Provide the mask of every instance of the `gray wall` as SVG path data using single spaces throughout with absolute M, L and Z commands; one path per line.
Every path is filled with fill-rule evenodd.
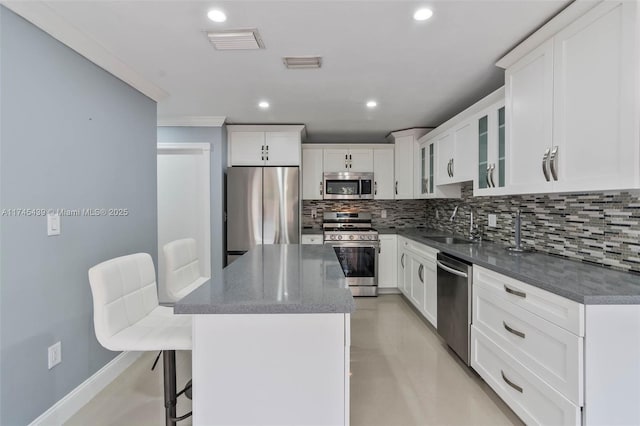
M 157 250 L 156 173 L 156 103 L 50 37 L 5 8 L 0 8 L 0 208 L 129 208 L 128 217 L 61 217 L 61 236 L 46 237 L 46 217 L 22 217 L 0 216 L 0 372 L 0 425 L 27 424 L 101 368 L 117 354 L 103 349 L 95 339 L 92 320 L 92 300 L 86 271 L 92 266 L 110 258 L 135 252 L 148 252 L 155 256 Z M 58 341 L 62 342 L 63 362 L 51 370 L 47 370 L 47 347 Z
M 227 161 L 227 141 L 226 126 L 221 127 L 157 127 L 157 143 L 207 143 L 211 144 L 210 156 L 211 178 L 210 187 L 211 193 L 210 197 L 211 209 L 211 268 L 212 274 L 221 273 L 223 267 L 225 236 L 224 211 L 225 176 Z

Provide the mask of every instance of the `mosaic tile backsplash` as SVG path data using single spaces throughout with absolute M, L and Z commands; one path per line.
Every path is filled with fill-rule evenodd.
M 522 209 L 522 241 L 524 246 L 539 251 L 633 272 L 640 272 L 640 195 L 627 192 L 559 194 L 486 197 L 472 197 L 472 184 L 463 184 L 461 200 L 427 200 L 426 205 L 426 219 L 430 227 L 468 235 L 469 205 L 476 210 L 484 239 L 508 245 L 514 245 L 514 235 L 513 228 L 516 209 Z M 497 227 L 491 228 L 487 226 L 489 213 L 497 214 Z M 460 206 L 456 221 L 452 223 L 449 219 L 456 204 Z
M 426 226 L 440 230 L 468 235 L 469 206 L 473 207 L 477 213 L 483 239 L 507 245 L 514 245 L 513 225 L 516 209 L 522 209 L 522 240 L 524 246 L 543 252 L 632 272 L 640 272 L 640 194 L 624 192 L 561 194 L 485 197 L 472 197 L 472 183 L 462 185 L 462 198 L 454 200 L 395 200 L 344 201 L 303 201 L 303 225 L 321 226 L 323 211 L 344 210 L 372 211 L 374 225 L 381 227 L 405 227 Z M 487 226 L 489 213 L 497 215 L 497 225 L 494 229 Z M 449 219 L 456 204 L 460 206 L 456 221 L 452 223 Z M 312 208 L 317 209 L 317 219 L 310 218 Z M 387 219 L 382 219 L 380 213 L 383 209 L 387 211 Z
M 383 227 L 395 226 L 396 227 L 407 227 L 424 226 L 426 218 L 426 209 L 424 200 L 369 200 L 347 201 L 327 200 L 315 201 L 305 200 L 303 203 L 303 226 L 322 226 L 322 216 L 324 211 L 346 211 L 350 210 L 368 212 L 372 212 L 372 221 L 374 226 Z M 312 209 L 317 209 L 317 216 L 314 220 L 311 216 Z M 381 210 L 386 210 L 387 217 L 382 219 L 381 214 Z

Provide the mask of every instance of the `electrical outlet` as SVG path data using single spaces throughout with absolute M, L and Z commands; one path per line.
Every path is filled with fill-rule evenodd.
M 381 210 L 381 218 L 387 218 L 387 211 L 385 210 Z
M 48 348 L 48 369 L 52 368 L 61 362 L 62 358 L 61 347 L 61 342 L 59 341 L 53 345 Z
M 491 227 L 497 227 L 497 218 L 496 214 L 488 214 L 488 226 Z
M 47 216 L 47 235 L 50 236 L 55 236 L 60 235 L 60 216 L 56 213 L 49 213 Z
M 313 208 L 315 209 L 311 209 L 311 217 L 315 219 L 317 216 L 317 209 Z

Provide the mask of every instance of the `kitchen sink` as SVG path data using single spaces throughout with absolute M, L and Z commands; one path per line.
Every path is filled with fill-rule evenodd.
M 451 244 L 473 244 L 477 242 L 478 241 L 473 241 L 461 238 L 455 237 L 449 237 L 441 236 L 435 237 L 428 236 L 424 237 L 430 240 L 442 243 Z

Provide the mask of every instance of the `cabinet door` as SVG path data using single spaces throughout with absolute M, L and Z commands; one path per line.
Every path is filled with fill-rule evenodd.
M 390 148 L 376 148 L 373 152 L 374 190 L 374 199 L 394 199 L 394 173 L 393 148 L 389 147 Z
M 348 149 L 324 149 L 324 172 L 337 172 L 348 171 Z
M 433 326 L 437 328 L 437 276 L 436 259 L 425 259 L 424 263 L 424 269 L 423 273 L 425 290 L 424 291 L 424 312 L 427 319 Z
M 265 132 L 238 131 L 230 133 L 230 158 L 231 166 L 262 166 L 265 162 L 263 152 L 263 148 L 265 145 Z
M 474 194 L 485 195 L 499 193 L 499 189 L 505 186 L 505 112 L 504 103 L 500 102 L 490 107 L 479 115 L 477 119 L 476 132 L 476 140 L 478 152 L 477 161 L 477 173 L 474 188 Z
M 266 165 L 271 166 L 300 166 L 300 160 L 301 143 L 299 133 L 295 132 L 265 132 L 265 146 L 267 150 Z
M 416 157 L 416 162 L 414 166 L 416 178 L 414 184 L 414 198 L 425 198 L 429 192 L 428 179 L 429 179 L 428 170 L 429 143 L 425 141 L 418 146 Z
M 452 179 L 451 174 L 451 161 L 454 155 L 454 140 L 451 132 L 447 132 L 437 137 L 436 141 L 437 145 L 437 184 L 439 185 L 451 183 Z
M 638 167 L 638 144 L 634 113 L 638 89 L 636 81 L 637 34 L 634 29 L 637 17 L 635 13 L 636 2 L 603 2 L 564 29 L 554 37 L 554 145 L 557 180 L 553 191 L 601 190 L 630 188 L 637 185 Z
M 379 235 L 380 245 L 378 276 L 378 284 L 379 288 L 397 288 L 397 239 L 396 235 Z
M 473 180 L 474 163 L 477 156 L 477 146 L 475 142 L 475 120 L 471 119 L 457 126 L 453 130 L 453 142 L 454 151 L 453 160 L 451 163 L 451 174 L 453 175 L 451 181 L 455 183 Z
M 410 299 L 420 311 L 424 311 L 424 296 L 425 292 L 424 275 L 424 262 L 422 258 L 412 255 L 411 258 L 411 288 Z
M 543 171 L 543 157 L 552 146 L 553 84 L 553 40 L 549 40 L 538 47 L 507 69 L 505 73 L 506 121 L 507 136 L 506 147 L 506 179 L 509 193 L 548 192 L 552 190 L 552 182 L 546 180 Z
M 394 185 L 395 199 L 413 199 L 414 193 L 413 186 L 414 182 L 414 152 L 415 138 L 411 136 L 398 137 L 395 141 L 395 181 Z
M 323 149 L 318 149 L 307 148 L 302 150 L 302 184 L 303 200 L 321 200 L 323 197 Z
M 405 292 L 405 282 L 404 278 L 405 272 L 405 262 L 406 256 L 404 248 L 404 238 L 398 236 L 397 249 L 397 262 L 396 266 L 397 274 L 397 285 L 399 290 L 404 294 Z
M 349 152 L 349 171 L 356 172 L 374 172 L 374 157 L 372 149 L 351 149 Z

